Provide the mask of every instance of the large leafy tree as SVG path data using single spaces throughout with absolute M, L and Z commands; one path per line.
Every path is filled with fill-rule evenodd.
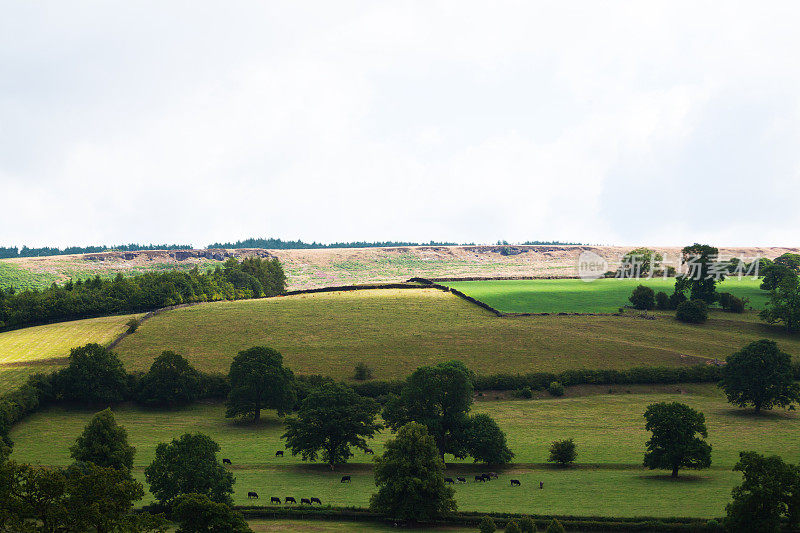
M 696 244 L 682 248 L 682 260 L 688 267 L 689 271 L 685 274 L 676 278 L 675 292 L 683 292 L 689 290 L 691 300 L 702 300 L 709 304 L 716 300 L 716 282 L 724 280 L 723 269 L 714 270 L 719 253 L 715 246 Z
M 797 274 L 800 274 L 800 254 L 792 253 L 787 252 L 776 258 L 773 263 L 785 266 L 789 268 Z
M 764 409 L 770 409 L 776 405 L 785 407 L 800 399 L 800 387 L 794 382 L 790 356 L 780 350 L 774 341 L 762 339 L 749 344 L 727 358 L 720 386 L 724 391 L 730 403 L 742 407 L 752 405 L 757 413 Z
M 733 469 L 742 472 L 744 482 L 732 490 L 733 501 L 726 507 L 727 512 L 726 525 L 729 531 L 743 531 L 759 533 L 776 533 L 781 531 L 781 519 L 784 515 L 791 525 L 796 525 L 800 516 L 800 469 L 794 465 L 787 464 L 778 456 L 766 457 L 753 452 L 741 452 L 739 461 Z
M 187 404 L 193 402 L 201 396 L 202 384 L 200 373 L 190 365 L 188 361 L 180 355 L 171 351 L 165 351 L 154 360 L 149 370 L 139 381 L 138 400 L 146 405 L 159 406 L 174 406 Z
M 95 531 L 99 533 L 117 531 L 121 525 L 125 524 L 133 508 L 133 504 L 144 496 L 144 490 L 141 483 L 133 479 L 128 471 L 110 467 L 102 467 L 92 463 L 76 463 L 67 470 L 66 481 L 67 498 L 65 503 L 70 515 L 69 521 L 74 531 Z
M 630 251 L 623 256 L 618 276 L 626 278 L 635 278 L 648 276 L 653 274 L 656 270 L 660 269 L 663 256 L 659 253 L 651 249 L 644 247 L 640 247 Z
M 514 455 L 507 446 L 506 437 L 498 425 L 488 414 L 477 414 L 469 417 L 466 433 L 466 446 L 474 460 L 492 464 L 504 464 L 510 462 Z
M 84 462 L 89 462 L 101 467 L 109 467 L 128 471 L 132 468 L 135 448 L 128 445 L 127 432 L 124 428 L 118 425 L 111 410 L 106 409 L 95 414 L 84 430 L 70 449 L 71 457 L 77 461 Z
M 293 372 L 283 365 L 282 355 L 276 350 L 266 347 L 254 347 L 238 353 L 230 366 L 229 379 L 231 388 L 226 407 L 226 417 L 249 416 L 255 421 L 259 420 L 261 410 L 265 408 L 276 409 L 281 417 L 292 410 L 296 400 Z
M 436 518 L 456 510 L 453 488 L 444 484 L 444 465 L 434 440 L 423 425 L 413 422 L 399 428 L 396 437 L 386 443 L 384 454 L 375 460 L 375 481 L 379 491 L 371 497 L 370 508 L 393 518 L 414 521 L 422 521 Z
M 683 404 L 676 402 L 670 403 L 662 402 L 649 405 L 644 415 L 647 430 L 653 432 L 651 437 L 647 442 L 643 465 L 651 469 L 669 469 L 673 478 L 677 478 L 679 469 L 683 467 L 699 469 L 711 467 L 711 446 L 703 439 L 707 437 L 707 430 L 703 414 Z
M 776 289 L 785 280 L 796 280 L 798 276 L 797 272 L 788 266 L 783 264 L 773 264 L 766 267 L 761 272 L 762 276 L 762 281 L 759 287 L 763 290 L 771 291 Z
M 179 495 L 194 493 L 206 495 L 215 502 L 230 504 L 234 481 L 233 475 L 224 468 L 217 458 L 219 445 L 209 437 L 203 434 L 185 434 L 169 443 L 161 443 L 157 446 L 154 460 L 145 470 L 145 478 L 154 496 L 164 504 L 171 504 Z
M 123 365 L 117 356 L 106 348 L 95 343 L 91 343 L 84 346 L 71 350 L 68 366 L 57 373 L 54 382 L 57 393 L 64 399 L 91 404 L 105 404 L 122 401 L 126 397 L 127 385 L 127 376 Z
M 345 463 L 352 455 L 351 447 L 367 449 L 367 440 L 383 427 L 374 421 L 380 407 L 373 399 L 361 397 L 351 388 L 343 384 L 326 383 L 318 388 L 312 389 L 300 405 L 296 418 L 286 419 L 287 430 L 283 436 L 293 455 L 301 454 L 303 460 L 316 460 L 318 453 L 333 471 L 336 464 Z
M 800 330 L 800 282 L 795 274 L 783 278 L 771 292 L 769 300 L 765 307 L 760 313 L 760 317 L 768 323 L 773 324 L 783 323 L 788 332 L 795 332 Z
M 395 430 L 412 421 L 423 424 L 433 439 L 442 456 L 447 452 L 457 457 L 463 457 L 467 455 L 466 430 L 468 426 L 468 413 L 473 400 L 473 376 L 463 363 L 456 361 L 451 361 L 434 366 L 420 367 L 408 378 L 401 391 L 400 395 L 389 400 L 383 412 L 383 419 Z

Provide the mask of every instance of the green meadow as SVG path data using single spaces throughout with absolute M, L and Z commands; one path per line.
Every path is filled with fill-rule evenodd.
M 458 297 L 439 290 L 423 288 L 322 293 L 244 301 L 207 303 L 161 313 L 144 322 L 136 333 L 125 338 L 116 348 L 128 370 L 146 370 L 157 355 L 171 349 L 187 357 L 198 369 L 227 373 L 232 357 L 239 351 L 255 345 L 268 345 L 281 351 L 289 368 L 300 374 L 324 374 L 340 379 L 351 379 L 355 364 L 362 361 L 373 367 L 375 379 L 405 378 L 417 367 L 454 359 L 464 361 L 474 372 L 485 374 L 567 370 L 578 368 L 603 369 L 694 365 L 713 358 L 723 359 L 753 340 L 766 337 L 776 339 L 784 351 L 800 357 L 800 338 L 786 334 L 779 328 L 766 326 L 751 312 L 739 315 L 714 310 L 708 323 L 699 326 L 680 323 L 670 314 L 661 314 L 654 320 L 644 320 L 631 311 L 622 316 L 512 316 L 499 318 Z
M 443 283 L 483 302 L 502 312 L 513 313 L 612 313 L 629 303 L 628 298 L 635 287 L 641 284 L 651 287 L 656 293 L 661 291 L 671 294 L 674 289 L 675 278 L 629 279 L 618 279 L 612 278 L 587 281 L 579 279 L 494 280 L 451 282 Z M 727 279 L 718 285 L 718 291 L 731 293 L 739 297 L 748 298 L 753 309 L 761 309 L 767 301 L 768 293 L 759 288 L 761 280 L 750 277 Z
M 742 449 L 780 455 L 790 462 L 800 461 L 798 414 L 779 410 L 757 417 L 746 411 L 731 408 L 713 385 L 681 385 L 617 390 L 613 394 L 597 388 L 573 388 L 563 398 L 505 401 L 477 401 L 473 411 L 490 414 L 507 434 L 510 448 L 516 453 L 514 463 L 501 470 L 500 478 L 487 484 L 471 482 L 456 485 L 457 501 L 461 510 L 583 515 L 711 517 L 721 515 L 740 474 L 731 471 Z M 370 494 L 375 490 L 371 470 L 371 457 L 357 450 L 351 462 L 332 472 L 323 465 L 305 462 L 287 452 L 285 458 L 275 457 L 275 451 L 283 449 L 283 421 L 269 415 L 257 426 L 225 420 L 223 404 L 206 402 L 177 411 L 145 411 L 128 404 L 116 407 L 117 421 L 128 429 L 130 442 L 138 448 L 134 466 L 138 477 L 143 480 L 143 468 L 152 460 L 156 445 L 187 432 L 204 432 L 221 444 L 220 457 L 230 458 L 237 480 L 234 498 L 237 504 L 248 504 L 246 493 L 254 489 L 263 499 L 273 496 L 318 497 L 326 504 L 337 506 L 367 506 Z M 671 480 L 665 472 L 645 470 L 640 466 L 647 436 L 642 415 L 648 404 L 659 401 L 680 401 L 705 412 L 709 429 L 708 441 L 713 447 L 711 470 L 682 471 L 679 480 Z M 70 462 L 68 449 L 93 412 L 57 407 L 33 415 L 13 429 L 11 436 L 15 443 L 12 459 L 47 465 L 64 465 Z M 561 470 L 546 464 L 548 445 L 553 440 L 574 437 L 579 455 L 575 467 Z M 447 456 L 449 476 L 471 476 L 487 468 Z M 378 455 L 391 433 L 385 430 L 370 444 Z M 352 484 L 339 483 L 341 474 L 351 474 Z M 509 479 L 520 479 L 522 487 L 510 487 Z

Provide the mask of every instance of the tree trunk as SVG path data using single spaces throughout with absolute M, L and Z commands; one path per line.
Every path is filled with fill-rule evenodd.
M 258 422 L 260 419 L 261 410 L 260 408 L 256 408 L 254 415 L 254 422 Z
M 678 476 L 679 467 L 677 466 L 673 466 L 672 472 L 671 475 L 672 478 L 677 478 Z

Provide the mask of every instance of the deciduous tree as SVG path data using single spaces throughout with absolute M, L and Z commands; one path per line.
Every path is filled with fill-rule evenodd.
M 283 365 L 282 355 L 276 350 L 266 347 L 254 347 L 238 353 L 230 366 L 229 379 L 231 388 L 226 407 L 226 417 L 249 416 L 255 421 L 260 419 L 261 410 L 265 408 L 276 409 L 281 417 L 292 410 L 296 400 L 293 373 Z
M 670 469 L 672 478 L 677 478 L 679 469 L 683 467 L 699 469 L 711 467 L 711 446 L 703 440 L 708 434 L 703 414 L 685 405 L 676 402 L 670 403 L 661 402 L 650 405 L 644 414 L 646 421 L 645 428 L 653 434 L 646 444 L 647 450 L 644 457 L 644 466 L 653 469 Z
M 90 462 L 98 466 L 128 470 L 132 469 L 135 448 L 128 445 L 127 432 L 124 428 L 118 425 L 111 410 L 107 409 L 95 414 L 84 430 L 70 449 L 71 457 L 77 461 L 84 462 Z

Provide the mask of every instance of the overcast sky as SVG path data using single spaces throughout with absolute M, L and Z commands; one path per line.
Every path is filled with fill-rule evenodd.
M 0 245 L 109 244 L 127 242 L 186 242 L 198 245 L 256 236 L 324 241 L 361 240 L 445 240 L 486 242 L 557 239 L 592 243 L 681 245 L 700 240 L 720 245 L 800 245 L 800 2 L 431 2 L 218 2 L 0 1 Z

